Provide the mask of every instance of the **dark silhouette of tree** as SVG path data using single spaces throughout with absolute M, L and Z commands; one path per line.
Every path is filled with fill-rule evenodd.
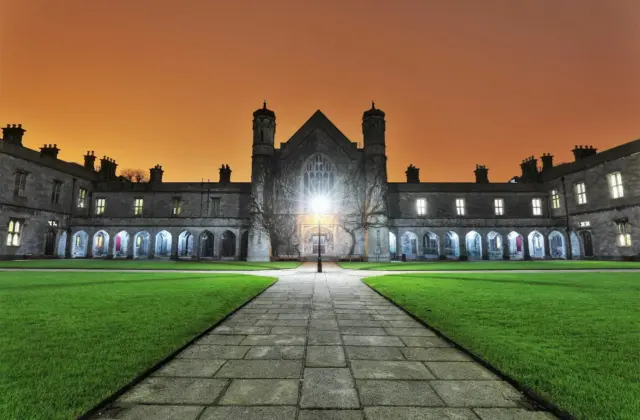
M 120 176 L 129 181 L 138 183 L 147 182 L 148 180 L 148 176 L 146 172 L 140 169 L 127 168 L 120 171 Z

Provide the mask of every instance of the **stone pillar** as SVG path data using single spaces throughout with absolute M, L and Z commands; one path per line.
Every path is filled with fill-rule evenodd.
M 523 247 L 524 259 L 526 260 L 530 260 L 532 259 L 530 253 L 529 244 L 529 240 L 528 235 L 526 236 L 523 235 Z
M 481 233 L 482 253 L 482 260 L 489 260 L 489 252 L 488 254 L 489 247 L 489 243 L 488 236 L 484 235 L 484 237 Z
M 171 249 L 170 258 L 173 260 L 178 260 L 178 245 L 180 232 L 176 236 L 173 232 L 171 235 L 171 241 L 172 239 L 171 245 Z
M 503 259 L 505 260 L 509 260 L 510 258 L 510 252 L 508 235 L 504 236 L 501 236 L 502 242 L 502 251 Z
M 238 260 L 240 259 L 241 249 L 240 250 L 241 244 L 241 236 L 240 231 L 239 229 L 234 232 L 236 235 L 236 244 L 235 251 L 234 260 Z
M 65 254 L 65 259 L 68 259 L 72 258 L 73 235 L 70 227 L 66 229 L 67 237 L 66 236 Z
M 147 258 L 152 259 L 156 258 L 155 257 L 155 244 L 157 232 L 155 233 L 152 231 L 150 231 L 149 234 L 148 247 L 149 245 L 147 256 Z
M 550 254 L 551 248 L 551 244 L 549 239 L 549 235 L 547 234 L 548 235 L 543 235 L 544 251 L 544 259 L 551 259 L 551 252 Z

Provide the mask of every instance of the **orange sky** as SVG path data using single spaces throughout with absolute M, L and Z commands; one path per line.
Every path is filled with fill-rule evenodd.
M 0 0 L 0 124 L 22 123 L 26 129 L 25 145 L 36 148 L 45 143 L 58 143 L 63 159 L 81 162 L 86 149 L 115 158 L 120 166 L 148 169 L 159 162 L 165 168 L 165 181 L 217 179 L 220 163 L 230 164 L 235 182 L 250 178 L 252 112 L 266 99 L 277 116 L 277 142 L 285 141 L 319 108 L 353 141 L 362 142 L 361 116 L 372 100 L 387 113 L 387 143 L 390 181 L 405 181 L 404 171 L 411 162 L 420 168 L 422 181 L 472 181 L 476 162 L 488 166 L 491 181 L 505 181 L 520 172 L 519 163 L 527 156 L 551 152 L 558 161 L 570 161 L 573 144 L 591 144 L 602 150 L 640 137 L 640 0 L 327 0 L 311 2 L 307 0 L 229 1 L 173 0 Z

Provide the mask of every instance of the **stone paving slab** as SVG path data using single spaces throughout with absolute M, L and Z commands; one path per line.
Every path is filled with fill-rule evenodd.
M 174 359 L 152 375 L 155 376 L 189 377 L 212 377 L 227 360 L 205 359 Z
M 201 405 L 212 404 L 220 393 L 227 387 L 229 381 L 221 379 L 185 378 L 149 377 L 123 396 L 120 400 L 126 402 L 152 404 L 184 404 Z
M 216 373 L 215 377 L 220 378 L 299 378 L 301 371 L 301 362 L 294 360 L 230 360 Z
M 357 385 L 362 405 L 367 406 L 432 406 L 436 407 L 445 405 L 432 388 L 427 381 L 373 380 L 358 380 Z
M 197 420 L 198 418 L 205 408 L 204 406 L 182 406 L 160 405 L 137 405 L 123 411 L 116 417 L 105 417 L 121 420 L 173 420 L 177 419 L 186 420 Z
M 305 346 L 253 346 L 246 355 L 245 359 L 286 359 L 290 360 L 301 359 L 304 357 Z
M 198 420 L 295 420 L 297 409 L 295 406 L 289 407 L 210 407 L 205 410 L 203 414 Z M 175 420 L 181 419 L 180 417 L 176 417 Z
M 299 415 L 298 420 L 363 420 L 363 413 L 359 410 L 301 410 Z
M 359 403 L 354 381 L 348 368 L 306 368 L 304 374 L 304 378 L 300 406 L 303 408 L 359 408 Z
M 298 395 L 299 381 L 294 379 L 238 379 L 233 381 L 218 404 L 225 405 L 241 405 L 245 406 L 254 405 L 296 405 L 298 401 Z

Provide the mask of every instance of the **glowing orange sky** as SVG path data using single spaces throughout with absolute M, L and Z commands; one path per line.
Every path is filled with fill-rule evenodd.
M 326 0 L 313 2 L 294 0 L 247 1 L 155 0 L 0 0 L 0 124 L 22 123 L 26 129 L 25 145 L 36 148 L 45 143 L 58 143 L 61 158 L 80 162 L 86 149 L 115 158 L 120 167 L 149 168 L 160 162 L 169 181 L 218 179 L 218 168 L 223 162 L 232 166 L 234 182 L 250 180 L 252 112 L 266 99 L 277 116 L 277 142 L 285 141 L 319 108 L 353 141 L 362 142 L 361 116 L 372 100 L 387 113 L 387 144 L 390 181 L 405 181 L 404 171 L 411 162 L 420 168 L 422 181 L 472 181 L 476 162 L 488 166 L 491 181 L 505 181 L 520 172 L 519 164 L 524 157 L 550 152 L 560 161 L 570 161 L 573 144 L 591 144 L 602 150 L 640 137 L 640 2 L 636 0 Z

